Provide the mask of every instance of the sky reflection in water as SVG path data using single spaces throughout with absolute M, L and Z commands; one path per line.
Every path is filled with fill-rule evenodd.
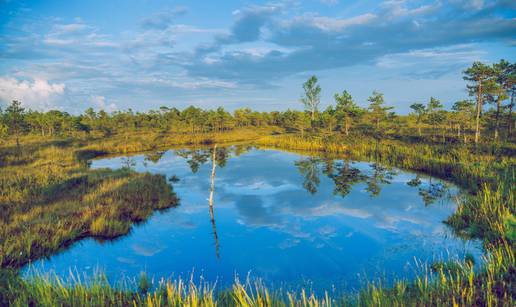
M 100 243 L 93 239 L 86 239 L 74 244 L 71 248 L 48 259 L 35 262 L 32 267 L 39 271 L 55 271 L 58 275 L 67 276 L 71 267 L 79 272 L 93 272 L 94 268 L 101 268 L 112 281 L 125 277 L 135 278 L 142 270 L 155 277 L 189 277 L 193 270 L 197 279 L 201 274 L 205 280 L 228 286 L 237 274 L 242 278 L 249 274 L 275 286 L 312 286 L 316 290 L 334 286 L 341 289 L 358 288 L 362 282 L 380 277 L 390 280 L 394 277 L 412 277 L 416 268 L 415 259 L 430 262 L 436 259 L 462 257 L 469 252 L 479 259 L 481 251 L 479 242 L 467 242 L 454 237 L 442 222 L 454 211 L 453 197 L 458 193 L 458 189 L 437 179 L 388 168 L 372 162 L 354 162 L 304 156 L 288 152 L 240 147 L 218 148 L 214 198 L 214 225 L 211 220 L 208 202 L 212 170 L 210 150 L 172 150 L 127 158 L 119 157 L 92 161 L 92 168 L 119 168 L 129 164 L 139 172 L 147 171 L 162 174 L 169 178 L 176 175 L 180 180 L 172 185 L 181 200 L 179 206 L 153 216 L 145 224 L 134 226 L 130 234 L 114 241 Z

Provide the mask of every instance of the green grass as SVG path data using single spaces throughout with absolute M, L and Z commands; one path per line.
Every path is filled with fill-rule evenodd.
M 111 286 L 101 274 L 87 284 L 76 276 L 67 281 L 51 275 L 37 275 L 25 281 L 12 273 L 4 291 L 3 300 L 14 306 L 25 306 L 34 304 L 42 306 L 104 306 L 108 305 L 121 306 L 131 305 L 136 306 L 341 306 L 345 305 L 368 306 L 514 306 L 514 280 L 516 272 L 514 270 L 514 253 L 508 245 L 503 245 L 492 251 L 486 260 L 486 267 L 476 272 L 470 263 L 456 262 L 439 265 L 425 271 L 413 281 L 398 281 L 391 287 L 387 288 L 378 283 L 371 283 L 364 289 L 355 294 L 333 297 L 327 293 L 318 296 L 303 290 L 299 292 L 290 292 L 279 289 L 269 289 L 259 282 L 241 282 L 237 279 L 231 287 L 223 291 L 217 291 L 213 286 L 179 279 L 153 281 L 143 273 L 137 281 L 117 287 Z
M 177 204 L 177 199 L 166 178 L 160 175 L 142 174 L 127 169 L 115 170 L 89 170 L 87 161 L 100 155 L 132 152 L 153 149 L 164 146 L 194 144 L 205 144 L 211 141 L 222 142 L 249 140 L 259 137 L 256 130 L 239 130 L 225 133 L 211 133 L 166 135 L 145 131 L 139 134 L 125 135 L 115 135 L 107 139 L 102 138 L 70 139 L 43 139 L 39 137 L 29 136 L 22 138 L 22 146 L 19 150 L 14 144 L 13 140 L 9 140 L 0 146 L 0 208 L 3 212 L 0 219 L 0 266 L 4 268 L 17 268 L 31 260 L 48 255 L 84 237 L 96 237 L 100 239 L 109 239 L 128 233 L 133 222 L 145 221 L 155 210 L 165 209 Z
M 48 255 L 82 237 L 91 236 L 102 238 L 112 238 L 127 233 L 134 221 L 142 221 L 149 217 L 154 210 L 167 208 L 177 203 L 177 198 L 163 176 L 137 173 L 126 170 L 115 171 L 105 170 L 88 170 L 69 159 L 69 165 L 66 159 L 66 149 L 57 150 L 50 147 L 40 154 L 49 157 L 57 157 L 59 162 L 40 162 L 2 168 L 2 175 L 0 181 L 0 202 L 3 212 L 0 223 L 0 263 L 2 267 L 18 267 L 33 259 Z

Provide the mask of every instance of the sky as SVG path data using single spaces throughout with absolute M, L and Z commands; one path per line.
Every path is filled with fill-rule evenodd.
M 89 107 L 111 111 L 130 109 L 144 111 L 162 106 L 184 108 L 190 105 L 206 108 L 222 106 L 228 110 L 245 107 L 261 111 L 301 109 L 302 82 L 316 74 L 322 87 L 321 108 L 334 104 L 333 94 L 348 90 L 359 105 L 366 106 L 368 97 L 374 89 L 385 94 L 386 103 L 400 113 L 407 113 L 413 102 L 427 102 L 432 95 L 449 107 L 456 101 L 468 97 L 461 72 L 474 61 L 495 62 L 504 59 L 516 62 L 516 2 L 510 0 L 490 1 L 474 0 L 402 1 L 341 0 L 279 1 L 172 1 L 130 0 L 46 1 L 0 0 L 0 106 L 4 107 L 14 99 L 21 100 L 25 107 L 37 110 L 59 109 L 76 115 Z

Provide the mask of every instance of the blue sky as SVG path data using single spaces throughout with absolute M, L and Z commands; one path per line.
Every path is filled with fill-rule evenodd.
M 319 77 L 322 88 L 322 108 L 333 103 L 333 93 L 347 89 L 359 104 L 365 106 L 367 98 L 374 89 L 385 93 L 386 102 L 405 114 L 412 102 L 425 102 L 433 95 L 448 105 L 467 96 L 461 71 L 475 60 L 493 62 L 503 58 L 516 61 L 516 5 L 514 1 L 451 0 L 427 1 L 314 0 L 310 1 L 159 1 L 144 0 L 124 1 L 28 1 L 0 0 L 0 106 L 15 98 L 21 100 L 26 107 L 42 110 L 57 109 L 77 114 L 89 107 L 110 111 L 131 108 L 139 111 L 157 108 L 162 105 L 184 108 L 190 104 L 206 108 L 222 106 L 230 110 L 241 107 L 263 110 L 300 108 L 301 85 L 312 73 Z

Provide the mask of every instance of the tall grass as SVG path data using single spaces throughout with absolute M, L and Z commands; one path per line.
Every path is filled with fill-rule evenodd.
M 28 280 L 22 279 L 15 270 L 0 270 L 0 301 L 1 305 L 82 306 L 98 305 L 135 306 L 333 306 L 348 305 L 373 306 L 516 306 L 515 229 L 515 158 L 512 149 L 495 152 L 489 150 L 456 145 L 434 145 L 387 140 L 378 143 L 364 139 L 344 139 L 338 136 L 324 138 L 309 136 L 280 135 L 262 137 L 254 142 L 263 146 L 338 154 L 356 159 L 372 160 L 398 167 L 416 170 L 449 179 L 471 190 L 472 194 L 458 205 L 457 212 L 446 221 L 459 235 L 483 238 L 486 249 L 486 260 L 478 270 L 468 262 L 447 263 L 424 269 L 414 281 L 399 280 L 391 288 L 378 283 L 372 283 L 357 293 L 340 297 L 318 296 L 305 292 L 285 292 L 249 282 L 242 284 L 237 279 L 231 288 L 217 291 L 214 287 L 180 280 L 161 281 L 156 284 L 144 277 L 140 278 L 139 287 L 114 287 L 100 277 L 92 283 L 68 283 L 56 277 L 40 275 Z M 40 142 L 32 139 L 24 146 L 21 153 L 15 151 L 15 147 L 7 145 L 0 149 L 0 208 L 3 212 L 0 227 L 0 262 L 3 268 L 16 268 L 30 260 L 49 254 L 84 236 L 114 237 L 128 232 L 132 222 L 144 220 L 156 209 L 165 208 L 178 201 L 163 177 L 129 171 L 89 170 L 85 161 L 100 154 L 132 152 L 177 144 L 186 144 L 249 140 L 254 140 L 261 133 L 250 131 L 211 135 L 121 135 L 99 140 L 73 140 Z
M 516 166 L 516 159 L 511 155 L 494 155 L 487 152 L 480 152 L 475 148 L 462 145 L 442 144 L 433 145 L 417 143 L 406 143 L 394 140 L 385 140 L 378 142 L 373 139 L 355 138 L 350 139 L 336 136 L 326 138 L 314 137 L 302 137 L 295 135 L 279 135 L 277 136 L 265 136 L 254 142 L 260 146 L 318 152 L 343 154 L 350 158 L 364 160 L 380 162 L 389 165 L 426 173 L 453 181 L 462 186 L 477 191 L 485 183 L 494 183 L 501 178 L 501 174 L 508 170 L 514 170 Z
M 281 135 L 282 136 L 268 136 L 262 137 L 255 142 L 259 145 L 264 145 L 286 149 L 302 150 L 307 151 L 314 151 L 334 153 L 345 153 L 349 152 L 350 148 L 345 144 L 334 142 L 328 141 L 321 138 L 314 138 L 310 139 L 306 138 L 302 138 L 298 136 L 293 135 L 289 135 L 285 136 Z
M 192 133 L 158 133 L 151 131 L 145 131 L 140 133 L 120 134 L 107 138 L 97 140 L 84 147 L 84 150 L 90 150 L 109 153 L 129 153 L 153 150 L 178 145 L 182 145 L 221 144 L 225 143 L 256 140 L 262 136 L 275 132 L 269 128 L 255 129 L 242 129 L 222 132 Z
M 31 260 L 51 253 L 85 236 L 92 236 L 110 238 L 127 233 L 134 221 L 141 221 L 150 216 L 155 209 L 163 209 L 177 204 L 177 198 L 163 176 L 137 173 L 127 170 L 114 171 L 108 170 L 90 170 L 76 159 L 75 148 L 50 146 L 31 151 L 31 160 L 13 159 L 0 169 L 0 208 L 2 212 L 0 220 L 0 267 L 18 267 Z M 7 149 L 1 154 L 12 155 Z
M 83 237 L 90 236 L 106 239 L 126 234 L 130 229 L 132 223 L 145 220 L 157 209 L 164 209 L 177 204 L 177 198 L 163 176 L 137 173 L 127 169 L 114 171 L 108 170 L 92 170 L 88 168 L 88 160 L 104 154 L 134 152 L 172 145 L 251 140 L 260 136 L 259 131 L 242 129 L 223 133 L 177 134 L 172 135 L 148 131 L 138 133 L 114 135 L 108 138 L 60 139 L 45 139 L 29 136 L 22 138 L 22 146 L 19 150 L 11 140 L 4 141 L 0 151 L 0 231 L 0 266 L 17 268 L 31 260 L 48 255 Z M 265 130 L 261 133 L 271 133 Z
M 514 250 L 507 244 L 502 244 L 488 254 L 485 261 L 486 265 L 482 270 L 476 271 L 470 263 L 458 262 L 432 270 L 426 267 L 414 281 L 398 281 L 391 287 L 387 288 L 378 283 L 371 283 L 364 289 L 355 294 L 333 297 L 326 293 L 318 295 L 302 290 L 298 292 L 291 292 L 279 289 L 269 289 L 260 282 L 247 281 L 242 284 L 237 278 L 231 287 L 221 292 L 212 285 L 179 279 L 173 280 L 161 280 L 155 284 L 143 274 L 138 282 L 128 283 L 124 286 L 113 287 L 101 274 L 88 283 L 82 282 L 77 276 L 68 281 L 52 275 L 37 275 L 26 281 L 14 274 L 7 282 L 7 287 L 1 293 L 3 301 L 7 301 L 13 306 L 25 306 L 29 305 L 48 306 L 202 306 L 349 306 L 499 306 L 512 306 L 516 303 L 514 289 Z
M 455 306 L 467 305 L 514 306 L 516 299 L 516 270 L 514 257 L 516 225 L 515 221 L 516 209 L 515 195 L 516 191 L 516 157 L 512 154 L 514 145 L 509 144 L 506 150 L 488 150 L 481 148 L 449 144 L 433 145 L 386 140 L 379 142 L 356 139 L 344 139 L 337 137 L 331 137 L 324 140 L 316 139 L 311 143 L 310 137 L 288 136 L 265 136 L 256 142 L 263 146 L 314 151 L 345 153 L 351 159 L 371 160 L 402 168 L 420 171 L 450 180 L 471 190 L 472 194 L 460 202 L 457 211 L 445 221 L 461 236 L 482 238 L 488 255 L 484 266 L 480 272 L 475 272 L 472 266 L 460 264 L 454 272 L 440 270 L 437 276 L 425 274 L 412 283 L 399 281 L 392 289 L 372 284 L 359 295 L 358 305 L 373 306 L 426 306 L 430 305 Z

